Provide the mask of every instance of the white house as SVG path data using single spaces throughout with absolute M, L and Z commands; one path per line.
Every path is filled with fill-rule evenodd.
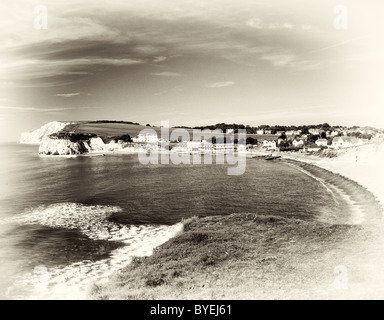
M 292 142 L 293 147 L 299 148 L 304 146 L 304 141 L 300 139 L 294 139 Z
M 320 135 L 320 130 L 318 129 L 310 129 L 307 131 L 313 135 Z
M 276 141 L 272 141 L 264 140 L 263 143 L 263 148 L 266 148 L 268 150 L 276 150 L 277 148 Z
M 246 150 L 246 146 L 243 144 L 239 144 L 237 147 L 237 151 L 240 152 L 245 152 Z
M 133 142 L 140 143 L 156 143 L 158 142 L 158 138 L 157 134 L 153 134 L 148 133 L 144 134 L 139 134 L 137 137 L 133 138 L 132 139 Z
M 264 130 L 258 130 L 256 131 L 258 135 L 263 135 L 264 134 Z
M 347 148 L 361 145 L 363 144 L 361 140 L 355 137 L 341 136 L 342 137 L 337 137 L 333 139 L 330 148 L 336 149 Z
M 286 131 L 286 135 L 289 136 L 294 136 L 299 135 L 301 134 L 301 130 L 288 130 L 290 131 Z
M 320 147 L 325 146 L 325 148 L 328 144 L 328 143 L 327 139 L 319 139 L 317 140 L 316 140 L 315 144 Z
M 213 150 L 213 143 L 209 142 L 205 141 L 207 140 L 202 140 L 201 144 L 200 145 L 200 151 L 204 152 L 208 152 Z
M 319 146 L 312 144 L 307 147 L 307 151 L 310 152 L 314 151 L 315 152 L 320 150 L 321 148 Z
M 229 151 L 234 151 L 234 143 L 216 143 L 215 146 L 215 150 L 220 152 Z

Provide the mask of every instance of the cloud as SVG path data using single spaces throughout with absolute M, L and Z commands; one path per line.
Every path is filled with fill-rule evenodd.
M 270 54 L 261 56 L 260 59 L 263 60 L 270 62 L 273 66 L 277 67 L 281 67 L 288 66 L 294 61 L 295 57 L 295 55 L 291 53 L 272 53 Z
M 155 96 L 157 96 L 165 94 L 172 92 L 180 92 L 184 91 L 184 88 L 181 86 L 176 86 L 172 88 L 171 89 L 158 92 L 154 93 Z
M 164 56 L 158 56 L 154 58 L 153 61 L 155 63 L 157 63 L 162 62 L 168 60 L 168 58 Z
M 206 87 L 211 88 L 220 88 L 234 85 L 236 83 L 232 81 L 226 81 L 224 82 L 217 82 L 211 83 L 206 85 Z
M 3 110 L 15 111 L 22 112 L 51 112 L 67 110 L 69 108 L 44 108 L 26 107 L 18 107 L 4 106 L 0 106 L 0 109 Z
M 321 64 L 319 61 L 313 60 L 302 59 L 292 52 L 281 52 L 283 53 L 278 52 L 274 53 L 272 52 L 269 54 L 265 54 L 260 56 L 260 60 L 268 61 L 271 65 L 277 69 L 288 68 L 304 71 L 309 70 L 314 70 L 318 68 Z
M 70 93 L 58 94 L 54 94 L 56 95 L 54 96 L 67 98 L 80 95 L 80 93 L 76 92 L 78 93 Z
M 157 73 L 151 73 L 151 75 L 166 77 L 180 77 L 181 75 L 181 74 L 173 72 L 161 72 Z
M 58 108 L 46 108 L 26 107 L 22 107 L 4 106 L 0 106 L 0 110 L 4 110 L 20 112 L 56 112 L 69 110 L 86 109 L 98 109 L 102 107 L 78 107 Z
M 335 48 L 348 44 L 352 42 L 363 39 L 363 37 L 358 37 L 356 38 L 344 40 L 340 42 L 336 43 L 333 44 L 325 47 L 314 50 L 308 53 L 314 53 L 323 51 L 328 50 L 334 48 Z
M 77 82 L 81 78 L 94 72 L 96 66 L 115 67 L 121 67 L 134 65 L 143 63 L 144 61 L 138 59 L 124 58 L 112 58 L 90 57 L 67 59 L 21 59 L 17 61 L 5 61 L 0 67 L 0 87 L 47 87 L 60 85 Z M 61 77 L 54 80 L 56 81 L 47 81 L 49 77 Z M 68 77 L 72 77 L 69 82 Z
M 262 19 L 258 18 L 254 18 L 247 20 L 246 23 L 249 27 L 257 29 L 266 29 L 270 30 L 277 29 L 293 29 L 295 28 L 294 24 L 290 23 L 270 22 L 264 22 Z
M 249 27 L 259 29 L 263 29 L 264 25 L 263 20 L 258 18 L 251 18 L 253 19 L 249 19 L 246 23 Z

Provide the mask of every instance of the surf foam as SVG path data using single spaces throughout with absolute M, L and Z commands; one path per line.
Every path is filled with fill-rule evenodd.
M 120 207 L 110 206 L 89 206 L 73 203 L 63 203 L 47 206 L 42 206 L 8 219 L 1 223 L 35 224 L 55 228 L 76 229 L 92 239 L 97 240 L 120 241 L 127 245 L 114 250 L 109 258 L 97 261 L 86 260 L 65 266 L 50 268 L 43 266 L 38 266 L 31 272 L 21 275 L 7 291 L 9 297 L 15 299 L 86 299 L 90 283 L 105 282 L 111 274 L 124 267 L 136 256 L 147 256 L 152 254 L 154 248 L 160 245 L 182 230 L 182 223 L 171 226 L 160 225 L 156 226 L 139 225 L 135 226 L 128 226 L 107 221 L 108 217 L 113 213 L 122 211 Z

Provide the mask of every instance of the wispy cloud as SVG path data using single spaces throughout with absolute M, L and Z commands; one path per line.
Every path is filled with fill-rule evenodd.
M 64 108 L 66 107 L 56 108 L 43 108 L 29 107 L 25 107 L 5 106 L 0 106 L 0 110 L 5 110 L 19 112 L 57 112 L 69 110 L 84 109 L 98 109 L 101 107 L 82 107 L 80 108 L 76 107 L 72 107 Z
M 158 56 L 154 58 L 153 61 L 155 63 L 157 63 L 162 62 L 168 60 L 168 58 L 164 56 Z
M 329 50 L 330 49 L 339 47 L 347 44 L 358 40 L 363 39 L 363 37 L 357 37 L 359 38 L 355 38 L 342 41 L 325 47 L 320 48 L 316 50 L 314 50 L 308 53 L 322 52 L 321 51 Z
M 223 82 L 218 82 L 210 83 L 205 86 L 208 88 L 219 88 L 231 86 L 235 84 L 235 82 L 231 81 L 227 81 Z
M 160 72 L 158 73 L 152 73 L 150 74 L 156 76 L 169 77 L 180 77 L 181 75 L 181 74 L 173 72 Z
M 76 93 L 67 93 L 59 94 L 55 94 L 55 96 L 60 97 L 68 98 L 76 96 L 78 96 L 81 94 L 78 92 Z
M 44 108 L 26 107 L 22 107 L 4 106 L 0 106 L 1 111 L 2 110 L 5 110 L 21 112 L 51 112 L 67 110 L 70 108 Z
M 247 25 L 252 28 L 259 29 L 267 29 L 271 30 L 276 29 L 294 29 L 295 25 L 291 23 L 271 22 L 266 22 L 259 18 L 253 18 L 246 21 L 246 25 Z
M 168 90 L 165 90 L 158 92 L 155 93 L 153 94 L 157 96 L 165 94 L 172 92 L 180 92 L 184 91 L 184 88 L 181 86 L 176 86 Z
M 321 64 L 319 61 L 302 59 L 292 52 L 280 52 L 272 53 L 266 54 L 260 56 L 260 60 L 268 61 L 274 67 L 277 69 L 284 68 L 289 68 L 303 71 L 310 70 L 314 70 L 318 68 Z

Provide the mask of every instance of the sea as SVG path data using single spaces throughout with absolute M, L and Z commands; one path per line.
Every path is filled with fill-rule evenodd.
M 240 212 L 321 221 L 329 223 L 360 223 L 361 213 L 347 192 L 318 173 L 314 174 L 297 164 L 285 161 L 247 158 L 245 174 L 239 176 L 227 175 L 228 165 L 216 164 L 144 165 L 139 162 L 137 154 L 108 154 L 104 156 L 80 156 L 76 157 L 40 156 L 36 145 L 0 144 L 0 299 L 88 299 L 92 284 L 107 282 L 109 277 L 128 264 L 134 256 L 150 255 L 153 249 L 181 231 L 183 219 L 195 216 L 227 215 Z

